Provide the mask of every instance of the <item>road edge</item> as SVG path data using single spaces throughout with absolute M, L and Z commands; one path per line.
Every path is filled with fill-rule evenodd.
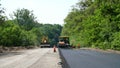
M 62 62 L 61 61 L 62 65 L 62 68 L 70 68 L 70 67 L 62 53 L 59 47 L 58 49 L 60 56 L 60 58 Z

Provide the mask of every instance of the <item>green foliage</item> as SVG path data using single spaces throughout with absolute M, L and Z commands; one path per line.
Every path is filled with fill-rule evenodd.
M 20 37 L 21 30 L 18 25 L 16 25 L 11 21 L 7 21 L 1 26 L 0 27 L 2 30 L 0 30 L 1 31 L 0 38 L 0 45 L 10 46 L 14 44 L 15 45 L 19 45 L 20 41 L 18 40 L 20 40 L 19 35 Z
M 113 41 L 110 43 L 112 44 L 111 47 L 113 49 L 120 50 L 120 32 L 117 32 L 113 34 Z
M 36 23 L 36 18 L 32 12 L 33 11 L 29 11 L 28 9 L 18 9 L 15 13 L 14 11 L 14 15 L 20 27 L 28 31 L 32 29 L 33 28 L 35 23 Z
M 44 36 L 48 37 L 51 45 L 55 45 L 58 41 L 58 36 L 60 35 L 62 28 L 62 26 L 57 24 L 52 25 L 50 24 L 42 24 L 38 23 L 35 19 L 37 18 L 33 15 L 32 11 L 30 11 L 27 9 L 19 9 L 15 12 L 14 13 L 15 19 L 11 20 L 6 20 L 4 24 L 3 22 L 0 26 L 0 45 L 9 47 L 12 46 L 23 46 L 27 47 L 32 46 L 39 46 L 41 44 L 41 40 L 43 36 Z M 2 20 L 1 18 L 0 20 Z
M 45 36 L 49 38 L 49 43 L 50 41 L 51 46 L 56 45 L 58 41 L 58 37 L 59 37 L 62 30 L 62 26 L 57 24 L 52 25 L 50 24 L 44 24 L 44 25 L 40 27 L 40 28 L 42 32 L 43 36 Z
M 35 46 L 40 45 L 42 37 L 44 36 L 48 36 L 49 38 L 50 43 L 51 45 L 55 45 L 58 41 L 58 36 L 59 36 L 62 29 L 62 26 L 56 24 L 54 25 L 49 24 L 39 25 L 42 27 L 35 27 L 29 31 L 27 31 L 23 29 L 21 29 L 19 25 L 15 23 L 14 22 L 13 20 L 9 20 L 7 21 L 0 26 L 0 33 L 1 31 L 0 36 L 0 45 L 6 46 L 10 47 L 8 46 Z
M 3 16 L 4 10 L 5 9 L 1 7 L 1 3 L 0 6 L 0 26 L 5 20 L 5 16 Z
M 118 41 L 120 41 L 119 39 L 120 23 L 120 3 L 119 5 L 120 1 L 118 0 L 101 0 L 103 1 L 97 0 L 84 0 L 79 2 L 73 7 L 73 9 L 72 10 L 65 19 L 65 23 L 62 31 L 62 35 L 66 35 L 70 36 L 72 40 L 71 43 L 73 43 L 73 45 L 75 45 L 79 44 L 84 47 L 95 47 L 105 49 L 115 49 L 120 50 L 120 49 Z

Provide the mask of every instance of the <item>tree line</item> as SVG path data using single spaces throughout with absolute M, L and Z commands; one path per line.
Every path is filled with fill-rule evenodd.
M 14 46 L 39 46 L 41 43 L 42 37 L 46 36 L 47 37 L 49 38 L 49 41 L 51 45 L 52 45 L 56 44 L 58 40 L 58 36 L 60 35 L 62 28 L 62 26 L 58 24 L 53 24 L 55 25 L 49 24 L 41 24 L 35 19 L 38 17 L 34 17 L 36 16 L 32 13 L 34 12 L 27 9 L 19 9 L 13 12 L 13 15 L 11 16 L 12 18 L 12 20 L 8 20 L 6 16 L 4 16 L 5 11 L 4 11 L 2 7 L 0 7 L 0 46 L 5 46 L 9 47 Z
M 80 46 L 85 47 L 91 47 L 105 49 L 111 49 L 120 50 L 120 0 L 81 0 L 80 1 L 74 5 L 71 11 L 64 20 L 65 21 L 64 26 L 62 31 L 62 35 L 66 35 L 70 36 L 71 40 L 71 44 L 76 45 L 80 44 Z

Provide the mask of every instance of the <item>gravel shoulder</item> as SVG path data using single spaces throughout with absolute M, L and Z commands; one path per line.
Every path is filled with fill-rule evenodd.
M 41 57 L 38 61 L 29 67 L 30 68 L 62 68 L 61 64 L 60 66 L 59 63 L 60 62 L 61 62 L 58 50 L 57 48 L 57 52 L 53 52 L 53 49 L 50 49 L 49 52 L 48 52 Z
M 108 49 L 104 50 L 96 48 L 79 48 L 81 49 L 85 50 L 83 49 L 88 50 L 92 50 L 100 52 L 111 53 L 113 53 L 120 54 L 120 51 Z
M 25 50 L 13 53 L 6 54 L 4 55 L 0 55 L 3 57 L 0 57 L 0 68 L 61 68 L 61 66 L 56 63 L 60 62 L 59 54 L 58 50 L 56 53 L 53 53 L 53 49 L 51 48 L 39 48 L 37 49 Z

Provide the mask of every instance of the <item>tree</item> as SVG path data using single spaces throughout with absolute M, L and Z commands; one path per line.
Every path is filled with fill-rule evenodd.
M 64 35 L 69 35 L 72 39 L 76 40 L 74 41 L 75 43 L 73 44 L 77 45 L 79 43 L 82 45 L 80 46 L 95 47 L 96 47 L 104 49 L 108 48 L 111 49 L 120 49 L 120 47 L 118 42 L 119 40 L 120 41 L 118 38 L 119 38 L 120 24 L 120 18 L 119 20 L 120 16 L 120 3 L 119 5 L 120 1 L 118 0 L 101 0 L 103 1 L 97 0 L 81 0 L 83 1 L 79 1 L 75 6 L 65 19 L 65 24 L 63 28 L 62 33 Z M 117 39 L 118 41 L 116 41 Z
M 0 24 L 2 24 L 5 20 L 5 16 L 1 15 L 4 13 L 4 8 L 1 7 L 1 3 L 0 5 Z
M 58 41 L 58 37 L 60 36 L 62 30 L 62 26 L 57 24 L 51 25 L 53 24 L 45 24 L 41 26 L 40 29 L 41 32 L 43 37 L 48 37 L 50 43 L 52 46 L 54 42 L 54 45 L 56 45 Z M 53 42 L 53 40 L 54 40 L 54 41 Z
M 8 20 L 9 21 L 5 21 L 5 23 L 3 23 L 2 27 L 0 28 L 2 28 L 0 36 L 1 37 L 0 40 L 0 44 L 6 46 L 16 46 L 20 45 L 21 41 L 20 43 L 21 37 L 20 39 L 21 31 L 22 31 L 19 27 L 19 26 L 14 24 L 12 21 Z
M 4 16 L 1 14 L 4 13 L 3 8 L 0 7 L 0 24 L 2 23 L 4 24 L 0 25 L 0 45 L 6 46 L 10 47 L 8 46 L 28 46 L 26 47 L 40 45 L 42 37 L 45 36 L 49 38 L 50 44 L 52 40 L 55 40 L 54 44 L 55 42 L 56 44 L 58 40 L 58 36 L 60 35 L 62 28 L 62 26 L 57 24 L 54 25 L 50 24 L 41 24 L 36 21 L 36 17 L 34 16 L 33 11 L 29 11 L 28 9 L 18 9 L 17 11 L 13 12 L 13 13 L 15 17 L 15 19 L 11 20 L 5 20 Z
M 28 31 L 32 29 L 35 25 L 33 24 L 37 23 L 36 18 L 32 12 L 34 11 L 30 11 L 27 9 L 22 8 L 24 9 L 19 9 L 15 12 L 14 13 L 15 18 L 20 26 L 22 28 Z

